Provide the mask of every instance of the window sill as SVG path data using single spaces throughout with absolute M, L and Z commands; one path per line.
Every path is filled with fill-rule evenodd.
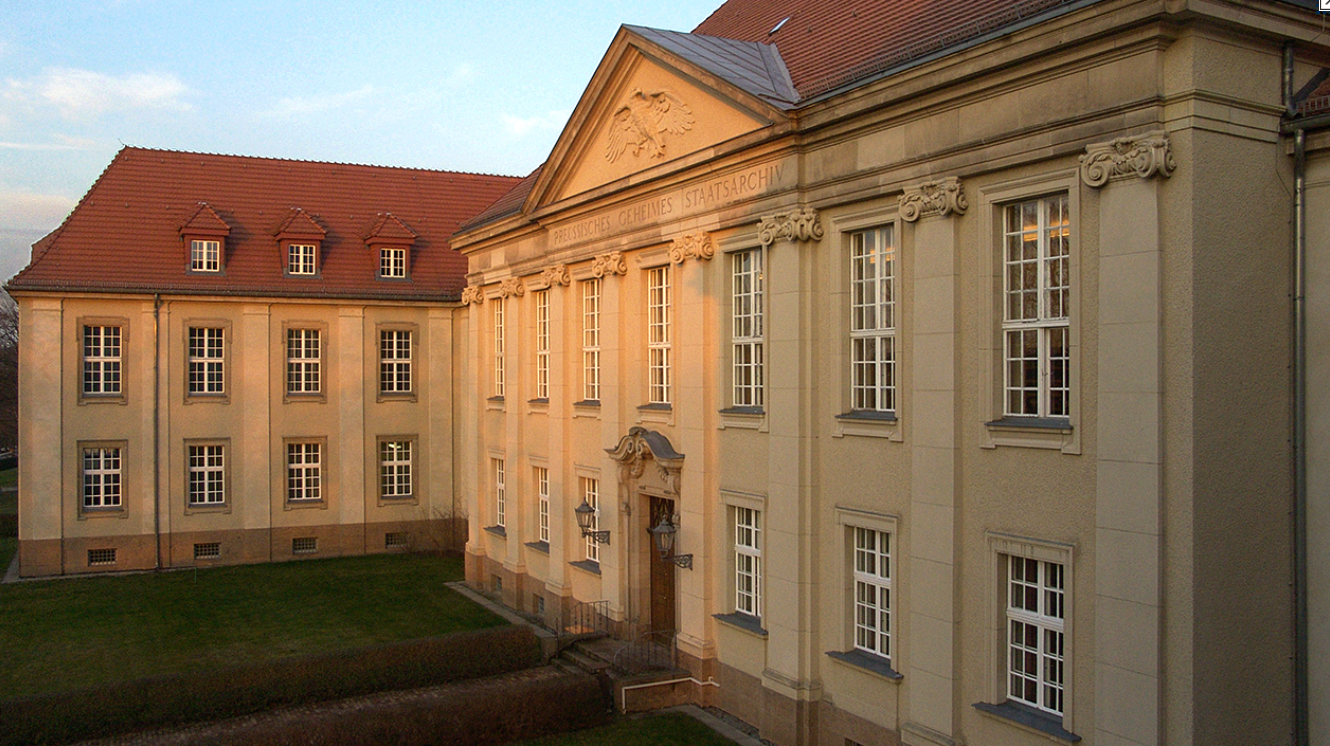
M 760 618 L 738 612 L 724 614 L 714 614 L 713 618 L 725 625 L 764 639 L 768 638 L 768 632 L 762 627 Z
M 204 403 L 211 404 L 229 404 L 229 394 L 186 393 L 184 404 L 200 404 Z
M 506 529 L 502 526 L 495 525 L 484 527 L 483 530 L 489 533 L 506 539 Z
M 231 513 L 231 506 L 229 502 L 223 503 L 199 504 L 191 504 L 187 503 L 185 513 L 187 515 L 206 513 Z
M 123 506 L 117 507 L 87 508 L 80 508 L 78 516 L 78 520 L 113 518 L 126 519 L 128 516 L 127 512 Z
M 601 404 L 600 400 L 592 400 L 588 399 L 573 403 L 573 417 L 588 417 L 599 418 Z
M 122 394 L 110 394 L 104 395 L 86 394 L 81 394 L 78 403 L 80 406 L 92 404 L 108 404 L 127 405 L 127 397 Z
M 542 397 L 528 400 L 528 413 L 539 414 L 547 414 L 549 410 L 549 399 Z
M 286 510 L 323 509 L 327 509 L 328 505 L 326 499 L 321 499 L 295 500 L 287 500 L 284 506 Z
M 289 392 L 284 395 L 283 403 L 326 403 L 326 397 L 321 393 L 293 393 Z
M 853 410 L 835 416 L 835 430 L 832 435 L 839 438 L 847 436 L 883 438 L 898 442 L 903 440 L 899 419 L 895 411 Z
M 1075 453 L 1079 451 L 1074 447 L 1074 429 L 1068 418 L 1052 418 L 1005 416 L 999 419 L 984 423 L 989 441 L 985 447 L 992 448 L 1001 446 L 1052 449 L 1061 450 L 1065 453 Z
M 378 507 L 395 506 L 414 506 L 419 504 L 419 502 L 414 494 L 409 495 L 389 496 L 379 496 L 378 503 Z
M 530 542 L 525 544 L 526 547 L 546 554 L 550 554 L 550 547 L 548 542 L 544 541 L 538 541 L 536 542 Z
M 409 402 L 413 403 L 417 401 L 417 395 L 413 392 L 380 392 L 377 397 L 377 403 L 394 402 Z
M 846 665 L 895 683 L 903 679 L 903 675 L 893 669 L 887 659 L 855 649 L 846 652 L 834 651 L 828 651 L 826 655 Z
M 674 413 L 672 405 L 668 403 L 650 403 L 637 407 L 638 415 L 638 423 L 649 422 L 669 425 L 673 424 Z
M 601 575 L 600 562 L 589 560 L 581 560 L 577 561 L 569 562 L 569 565 L 573 567 L 595 575 L 599 577 Z
M 720 420 L 719 429 L 726 429 L 730 428 L 756 430 L 762 432 L 768 432 L 767 414 L 762 407 L 746 407 L 731 407 L 719 410 Z
M 490 411 L 506 411 L 506 405 L 504 397 L 500 396 L 486 398 L 486 409 Z
M 1062 719 L 1020 704 L 1008 701 L 996 705 L 982 702 L 973 704 L 973 707 L 982 713 L 1029 730 L 1069 743 L 1074 743 L 1081 740 L 1080 736 L 1062 728 Z

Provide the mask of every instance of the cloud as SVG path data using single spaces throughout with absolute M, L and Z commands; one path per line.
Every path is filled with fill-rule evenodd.
M 278 118 L 295 118 L 344 108 L 369 98 L 376 92 L 372 86 L 366 85 L 356 90 L 318 96 L 305 96 L 287 97 L 280 100 L 271 108 L 259 114 L 260 116 Z
M 117 76 L 73 68 L 50 68 L 32 80 L 8 80 L 4 98 L 19 103 L 42 103 L 54 106 L 66 119 L 84 119 L 115 111 L 131 111 L 149 109 L 187 111 L 193 107 L 184 99 L 191 90 L 174 75 L 161 73 L 133 73 Z
M 61 222 L 75 206 L 76 200 L 62 195 L 40 194 L 0 187 L 0 225 L 10 228 L 50 230 Z
M 55 136 L 58 142 L 37 143 L 0 141 L 0 149 L 24 151 L 72 151 L 91 150 L 102 146 L 97 141 L 85 138 L 75 138 L 57 134 Z
M 501 120 L 506 131 L 515 137 L 522 138 L 534 131 L 558 130 L 563 127 L 570 113 L 566 110 L 555 110 L 544 115 L 525 118 L 507 114 L 501 115 Z

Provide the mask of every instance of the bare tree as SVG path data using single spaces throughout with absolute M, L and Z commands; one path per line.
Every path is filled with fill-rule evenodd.
M 18 358 L 19 326 L 17 303 L 6 293 L 0 290 L 0 451 L 16 449 L 17 443 L 18 383 Z

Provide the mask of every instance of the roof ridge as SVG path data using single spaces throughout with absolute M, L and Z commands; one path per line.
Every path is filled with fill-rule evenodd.
M 340 166 L 442 174 L 520 179 L 519 175 L 418 167 L 389 165 L 343 161 L 330 161 L 270 156 L 248 155 L 244 154 L 182 150 L 166 148 L 149 148 L 134 146 L 124 146 L 121 151 L 131 150 L 143 153 L 163 153 L 177 155 L 240 159 L 282 163 L 301 163 L 317 165 Z

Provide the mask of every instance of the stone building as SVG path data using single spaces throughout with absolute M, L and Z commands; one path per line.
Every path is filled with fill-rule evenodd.
M 1295 160 L 1284 124 L 1326 79 L 1323 22 L 1305 2 L 865 2 L 729 0 L 690 34 L 624 26 L 610 46 L 545 165 L 453 239 L 470 264 L 461 416 L 480 437 L 457 443 L 469 514 L 468 580 L 557 625 L 594 602 L 624 639 L 671 635 L 692 680 L 682 696 L 722 706 L 780 744 L 1272 743 L 1293 741 L 1309 707 L 1297 639 L 1295 468 L 1291 302 Z M 1325 252 L 1324 220 L 1309 207 L 1315 242 Z M 655 550 L 652 531 L 673 536 L 673 556 Z M 590 537 L 575 521 L 577 507 L 592 515 Z M 1327 615 L 1311 615 L 1323 647 Z
M 512 178 L 124 148 L 59 229 L 34 246 L 32 263 L 7 285 L 20 307 L 20 573 L 25 576 L 246 562 L 372 552 L 452 540 L 457 503 L 453 470 L 453 316 L 465 263 L 447 244 L 456 226 L 512 187 Z

